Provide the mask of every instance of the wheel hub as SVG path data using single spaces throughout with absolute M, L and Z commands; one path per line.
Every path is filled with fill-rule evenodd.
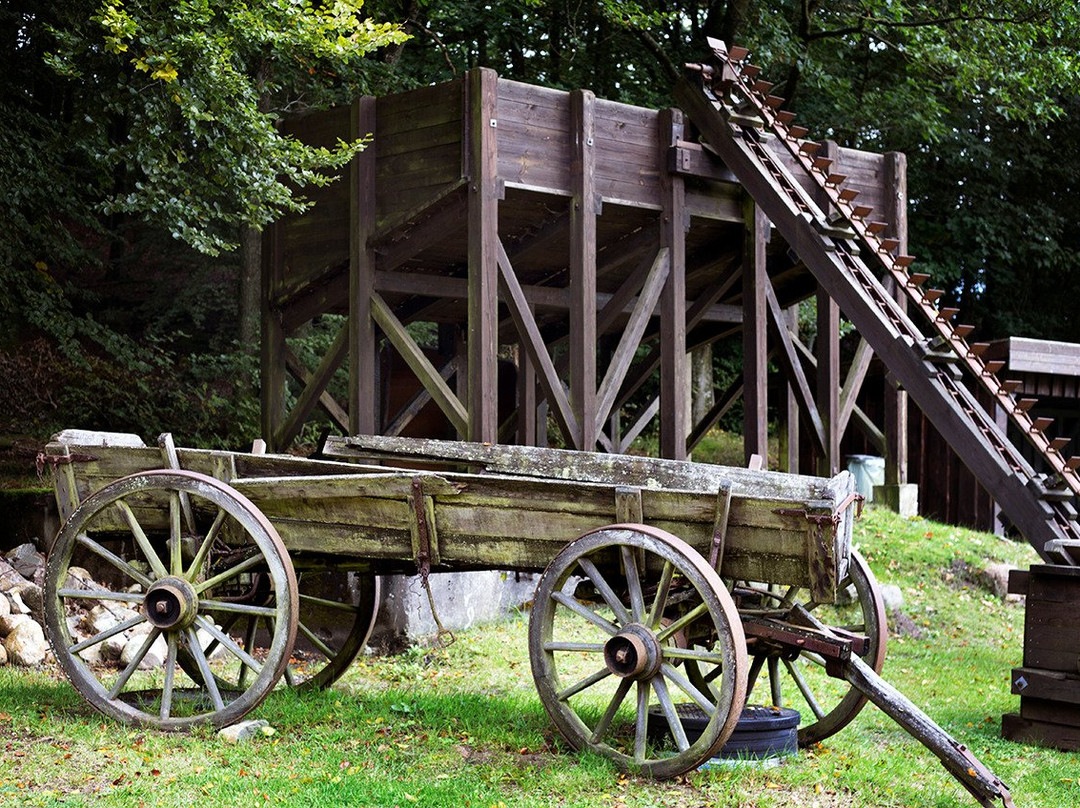
M 177 576 L 169 576 L 154 583 L 146 592 L 143 611 L 148 621 L 157 628 L 165 630 L 186 628 L 192 624 L 197 613 L 198 599 L 196 592 L 189 582 Z
M 651 678 L 659 671 L 662 660 L 661 650 L 654 633 L 640 624 L 629 624 L 606 642 L 604 648 L 605 664 L 612 673 L 618 677 L 636 680 Z

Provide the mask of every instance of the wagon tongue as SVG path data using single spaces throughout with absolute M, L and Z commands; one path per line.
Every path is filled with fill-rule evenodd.
M 797 606 L 781 620 L 774 618 L 743 617 L 743 625 L 746 637 L 795 651 L 811 651 L 824 659 L 826 672 L 832 677 L 846 680 L 936 755 L 949 773 L 974 796 L 981 805 L 991 808 L 1000 800 L 1004 808 L 1015 808 L 1010 793 L 1005 784 L 976 758 L 968 748 L 954 739 L 893 686 L 886 681 L 861 659 L 861 638 L 824 625 L 805 609 Z
M 965 745 L 960 744 L 895 688 L 883 679 L 859 658 L 853 655 L 842 666 L 843 677 L 937 756 L 953 777 L 970 792 L 981 805 L 991 808 L 1000 799 L 1004 808 L 1015 808 L 1010 793 L 1004 783 L 978 760 Z

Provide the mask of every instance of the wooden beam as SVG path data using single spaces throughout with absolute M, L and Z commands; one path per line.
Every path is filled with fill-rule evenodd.
M 655 309 L 670 272 L 670 250 L 662 247 L 657 253 L 629 320 L 624 328 L 617 347 L 612 356 L 599 391 L 595 417 L 595 428 L 598 432 L 609 415 L 620 387 L 625 378 L 649 319 Z
M 753 455 L 768 457 L 767 428 L 767 304 L 766 291 L 771 289 L 766 263 L 766 242 L 770 226 L 768 220 L 754 202 L 748 198 L 745 207 L 745 228 L 742 282 L 743 318 L 743 343 L 744 457 L 748 464 Z
M 900 385 L 887 382 L 884 390 L 885 458 L 885 484 L 896 485 L 907 483 L 908 478 L 909 451 L 908 446 L 908 406 L 907 393 Z M 883 184 L 886 190 L 884 216 L 889 225 L 886 234 L 898 240 L 897 254 L 905 256 L 908 252 L 908 229 L 906 155 L 900 152 L 888 152 L 883 157 Z M 886 279 L 900 310 L 906 312 L 908 303 L 907 293 L 896 284 L 890 276 Z
M 817 358 L 816 389 L 817 409 L 822 421 L 824 442 L 824 451 L 819 460 L 817 472 L 820 476 L 833 477 L 839 470 L 839 387 L 840 362 L 839 349 L 839 307 L 819 285 L 816 296 L 816 311 L 817 331 L 815 339 L 815 354 Z M 777 326 L 786 332 L 786 323 L 782 317 Z
M 658 395 L 652 401 L 642 412 L 639 417 L 630 430 L 627 431 L 620 442 L 618 453 L 625 453 L 633 442 L 644 430 L 655 417 L 660 410 L 660 399 Z
M 703 417 L 699 423 L 695 425 L 687 440 L 687 449 L 688 455 L 709 431 L 743 394 L 744 382 L 742 378 L 738 376 L 728 387 Z
M 377 293 L 373 293 L 371 299 L 371 316 L 425 388 L 431 392 L 433 398 L 450 421 L 453 427 L 461 433 L 468 427 L 468 413 L 458 398 L 444 380 L 439 372 L 408 333 L 404 325 L 400 322 L 386 303 Z
M 468 73 L 469 177 L 468 226 L 468 332 L 467 339 L 469 396 L 467 438 L 477 442 L 497 442 L 497 358 L 498 248 L 497 123 L 497 74 L 491 69 L 477 68 Z
M 774 331 L 778 341 L 777 357 L 780 364 L 793 388 L 802 410 L 803 415 L 811 428 L 811 436 L 815 442 L 815 450 L 822 454 L 826 454 L 826 443 L 824 427 L 808 381 L 804 372 L 791 336 L 787 329 L 784 316 L 771 285 L 767 280 L 764 291 Z
M 597 386 L 596 349 L 597 327 L 596 276 L 596 200 L 594 183 L 595 143 L 594 120 L 595 96 L 585 89 L 570 92 L 570 123 L 571 149 L 570 182 L 571 186 L 569 255 L 570 323 L 569 365 L 570 398 L 575 418 L 582 432 L 577 442 L 578 448 L 592 451 L 597 441 Z
M 658 118 L 659 147 L 657 157 L 661 206 L 660 247 L 670 249 L 669 270 L 660 301 L 661 334 L 660 338 L 661 372 L 660 397 L 661 404 L 660 453 L 662 457 L 681 460 L 686 458 L 686 439 L 688 432 L 689 388 L 686 345 L 685 236 L 689 222 L 685 205 L 685 189 L 683 177 L 667 172 L 669 149 L 683 139 L 684 128 L 682 111 L 675 109 L 660 110 Z
M 261 335 L 260 344 L 260 372 L 261 430 L 263 439 L 272 444 L 285 419 L 285 396 L 286 374 L 284 363 L 285 334 L 280 313 L 271 303 L 280 285 L 284 270 L 283 259 L 282 224 L 276 223 L 269 227 L 262 256 Z M 270 448 L 276 452 L 280 447 L 275 445 Z
M 784 392 L 783 413 L 779 439 L 780 444 L 779 453 L 780 470 L 790 473 L 800 473 L 800 427 L 798 401 L 791 385 L 785 381 L 783 386 Z M 793 335 L 793 339 L 798 343 L 799 335 L 798 304 L 785 308 L 785 316 L 789 332 Z
M 873 352 L 865 338 L 860 338 L 852 362 L 848 370 L 843 387 L 840 392 L 837 428 L 838 439 L 842 440 L 847 428 L 866 374 L 873 358 Z
M 376 156 L 374 147 L 369 146 L 354 159 L 350 169 L 349 336 L 349 434 L 376 434 L 378 419 L 377 346 L 371 308 L 376 257 L 367 242 L 375 227 Z M 373 96 L 364 96 L 353 103 L 350 119 L 353 139 L 375 133 L 376 102 Z
M 538 373 L 539 381 L 548 401 L 554 405 L 554 414 L 565 439 L 577 448 L 575 440 L 581 434 L 567 396 L 538 327 L 529 307 L 509 259 L 502 247 L 501 242 L 497 242 L 499 279 L 500 287 L 522 343 Z
M 285 360 L 287 368 L 305 386 L 278 433 L 274 437 L 273 444 L 280 449 L 288 447 L 297 436 L 317 403 L 321 403 L 333 419 L 344 429 L 349 429 L 348 415 L 326 391 L 327 385 L 348 354 L 350 330 L 347 322 L 339 331 L 330 348 L 314 372 L 310 373 L 289 347 L 285 346 Z
M 419 413 L 433 397 L 426 387 L 422 387 L 398 413 L 382 432 L 388 436 L 398 436 Z M 441 378 L 448 382 L 457 370 L 457 357 L 451 357 L 439 371 Z
M 517 444 L 525 446 L 537 446 L 537 381 L 535 367 L 531 360 L 527 351 L 523 350 L 518 346 L 517 400 L 518 404 L 517 435 Z

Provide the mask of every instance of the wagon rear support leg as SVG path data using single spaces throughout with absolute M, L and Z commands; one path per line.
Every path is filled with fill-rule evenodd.
M 957 741 L 860 658 L 860 643 L 864 638 L 842 636 L 834 629 L 823 625 L 806 610 L 797 606 L 787 617 L 801 626 L 771 618 L 743 618 L 745 636 L 781 646 L 795 653 L 812 652 L 824 660 L 826 672 L 832 677 L 845 680 L 849 683 L 937 756 L 945 768 L 985 808 L 997 807 L 999 799 L 1003 808 L 1014 808 L 1010 793 L 1003 782 L 979 761 L 966 746 Z

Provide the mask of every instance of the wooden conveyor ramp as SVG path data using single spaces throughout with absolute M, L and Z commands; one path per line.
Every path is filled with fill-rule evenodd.
M 981 358 L 988 345 L 966 341 L 973 327 L 952 322 L 958 310 L 937 306 L 941 291 L 921 288 L 929 276 L 911 271 L 912 256 L 895 254 L 900 242 L 881 236 L 886 224 L 870 220 L 871 209 L 856 202 L 857 192 L 844 188 L 845 177 L 830 171 L 831 160 L 815 155 L 821 145 L 805 138 L 808 130 L 792 124 L 793 114 L 779 109 L 784 99 L 769 94 L 772 84 L 757 78 L 760 68 L 747 62 L 748 50 L 710 39 L 713 54 L 708 64 L 694 65 L 676 87 L 677 101 L 700 131 L 703 141 L 721 157 L 763 212 L 942 435 L 998 503 L 1007 516 L 1046 561 L 1080 565 L 1080 527 L 1072 500 L 1080 491 L 1080 454 L 1067 459 L 1060 452 L 1067 440 L 1047 438 L 1044 431 L 1052 419 L 1032 418 L 1027 412 L 1035 401 L 1012 395 L 1020 383 L 998 380 L 1002 363 Z M 1010 441 L 1004 430 L 962 379 L 965 370 L 1044 458 L 1050 474 L 1037 472 Z M 925 332 L 899 303 L 878 277 L 891 277 L 929 324 Z M 808 178 L 820 192 L 809 195 L 799 181 Z M 779 159 L 784 149 L 794 157 L 794 166 Z

